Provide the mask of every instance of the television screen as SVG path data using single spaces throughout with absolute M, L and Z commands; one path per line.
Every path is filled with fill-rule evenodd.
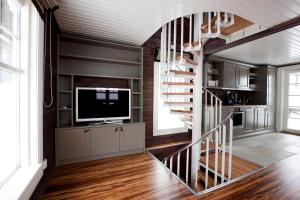
M 76 90 L 76 122 L 94 121 L 109 120 L 113 120 L 130 119 L 131 115 L 131 93 L 130 89 L 106 88 L 81 88 L 77 87 Z

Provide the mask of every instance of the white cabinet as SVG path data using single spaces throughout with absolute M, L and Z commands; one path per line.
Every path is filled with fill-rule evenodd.
M 136 125 L 126 126 L 122 126 L 119 128 L 120 134 L 120 151 L 126 151 L 139 149 L 144 148 L 145 139 L 144 134 L 144 125 L 140 124 Z
M 77 127 L 69 128 L 60 128 L 56 129 L 56 164 L 58 165 L 96 159 L 118 156 L 136 153 L 144 152 L 145 146 L 145 123 L 134 123 L 132 124 L 110 125 L 90 126 L 78 128 Z
M 118 152 L 119 150 L 119 130 L 118 132 L 119 127 L 100 127 L 98 128 L 91 128 L 91 151 L 92 155 L 94 155 L 110 153 Z
M 57 153 L 56 151 L 57 160 L 62 161 L 60 160 L 65 160 L 83 157 L 90 155 L 90 129 L 82 128 L 75 129 L 71 128 L 69 129 L 58 129 L 56 132 L 56 145 Z

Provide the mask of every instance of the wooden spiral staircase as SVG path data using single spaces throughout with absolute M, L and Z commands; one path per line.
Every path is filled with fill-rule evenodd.
M 177 151 L 163 160 L 164 165 L 196 194 L 201 193 L 230 181 L 232 178 L 232 123 L 231 114 L 224 119 L 222 117 L 222 101 L 210 91 L 202 87 L 202 73 L 203 57 L 202 48 L 205 42 L 211 38 L 226 38 L 232 33 L 251 24 L 244 21 L 241 26 L 241 19 L 229 13 L 213 12 L 197 14 L 187 16 L 189 19 L 189 38 L 189 43 L 184 43 L 184 17 L 181 18 L 180 35 L 177 27 L 177 19 L 162 26 L 161 39 L 160 63 L 161 71 L 161 94 L 164 98 L 164 103 L 170 107 L 170 112 L 181 115 L 183 120 L 192 131 L 193 137 L 193 142 L 187 146 Z M 213 117 L 206 116 L 207 110 L 211 110 Z M 179 49 L 175 46 L 180 41 Z M 179 34 L 180 36 L 179 40 L 176 39 Z M 209 128 L 206 124 L 210 124 Z

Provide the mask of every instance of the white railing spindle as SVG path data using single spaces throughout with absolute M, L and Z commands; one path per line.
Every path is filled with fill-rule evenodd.
M 180 56 L 182 58 L 180 58 L 182 62 L 183 58 L 183 47 L 184 33 L 184 19 L 185 18 L 181 17 L 181 43 Z
M 168 42 L 167 46 L 168 44 L 167 53 L 167 71 L 169 72 L 170 65 L 170 61 L 171 57 L 170 59 L 171 53 L 171 22 L 169 22 L 168 25 Z
M 216 186 L 218 182 L 218 159 L 219 149 L 218 144 L 219 146 L 219 140 L 218 142 L 219 136 L 218 131 L 215 131 L 215 163 L 214 170 L 215 168 L 214 173 L 214 185 Z
M 228 181 L 232 180 L 231 179 L 232 173 L 232 148 L 233 132 L 233 121 L 234 120 L 230 119 L 229 124 L 229 150 L 228 155 L 229 153 L 228 157 L 229 155 L 228 162 Z
M 208 187 L 208 177 L 209 161 L 209 147 L 210 141 L 208 136 L 206 139 L 206 157 L 205 164 L 206 168 L 205 173 L 205 189 L 209 188 Z
M 182 154 L 178 153 L 177 158 L 177 176 L 181 177 L 180 176 L 180 159 L 181 155 Z
M 225 177 L 225 163 L 226 165 L 225 158 L 225 153 L 226 137 L 226 126 L 227 125 L 223 124 L 222 137 L 222 161 L 221 176 L 221 183 L 224 183 Z
M 173 169 L 173 155 L 170 159 L 170 170 L 172 173 Z
M 177 31 L 177 19 L 174 20 L 174 25 L 173 40 L 173 66 L 176 61 L 176 43 L 177 39 L 176 41 Z
M 186 151 L 186 184 L 188 184 L 189 169 L 189 147 Z

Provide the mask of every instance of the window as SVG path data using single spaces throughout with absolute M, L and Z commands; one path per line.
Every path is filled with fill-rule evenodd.
M 173 134 L 178 133 L 187 132 L 188 130 L 186 123 L 182 120 L 182 115 L 174 114 L 170 112 L 170 106 L 166 105 L 165 104 L 166 99 L 162 96 L 161 79 L 161 70 L 160 63 L 156 62 L 154 64 L 154 99 L 153 120 L 153 125 L 154 135 L 160 135 Z
M 1 23 L 0 28 L 0 98 L 0 154 L 1 161 L 0 180 L 0 188 L 8 179 L 19 167 L 19 115 L 20 111 L 19 106 L 19 84 L 20 72 L 18 63 L 19 57 L 19 23 L 20 6 L 16 1 L 10 0 L 0 0 L 0 9 L 1 13 L 0 20 Z
M 287 99 L 288 97 L 287 104 L 287 129 L 292 130 L 300 130 L 300 72 L 292 72 L 288 73 L 288 92 Z
M 30 0 L 0 0 L 0 158 L 1 162 L 0 169 L 0 199 L 28 199 L 43 173 L 42 158 L 42 137 L 43 129 L 42 125 L 43 103 L 43 45 L 44 25 L 39 15 Z

